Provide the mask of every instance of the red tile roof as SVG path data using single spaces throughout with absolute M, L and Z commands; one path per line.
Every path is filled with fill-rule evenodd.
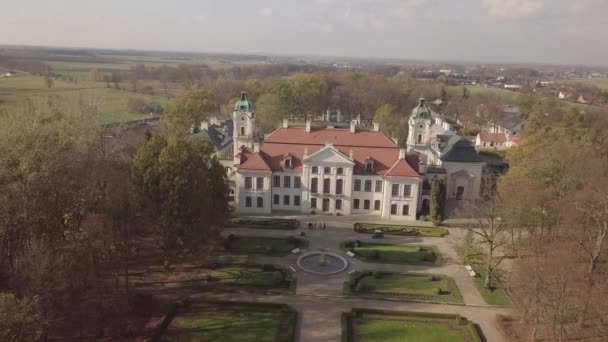
M 479 133 L 481 141 L 492 142 L 506 142 L 507 138 L 505 134 L 503 133 L 494 133 L 482 132 L 480 133 Z
M 405 159 L 398 159 L 393 165 L 390 169 L 386 172 L 385 177 L 419 177 L 419 175 Z
M 383 175 L 394 165 L 399 156 L 399 149 L 393 141 L 383 133 L 372 131 L 359 131 L 351 134 L 349 129 L 326 128 L 314 130 L 307 134 L 304 127 L 291 127 L 289 128 L 281 128 L 267 136 L 260 149 L 260 153 L 268 163 L 271 169 L 277 171 L 282 169 L 282 164 L 285 155 L 292 154 L 293 170 L 301 169 L 305 150 L 309 156 L 325 147 L 326 143 L 332 143 L 333 147 L 348 157 L 352 151 L 355 164 L 354 172 L 358 174 L 364 173 L 365 160 L 371 157 L 374 161 L 374 167 L 377 175 Z M 249 167 L 247 161 L 238 168 Z
M 260 153 L 255 153 L 250 157 L 243 163 L 238 168 L 240 172 L 263 173 L 271 173 L 272 170 L 262 154 Z

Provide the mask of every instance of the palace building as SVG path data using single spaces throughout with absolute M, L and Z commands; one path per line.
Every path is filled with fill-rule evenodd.
M 304 126 L 290 126 L 288 120 L 283 121 L 282 127 L 266 136 L 261 144 L 255 141 L 255 107 L 244 92 L 236 105 L 232 117 L 231 129 L 234 153 L 234 184 L 236 211 L 243 214 L 300 213 L 332 214 L 337 215 L 366 214 L 377 215 L 383 219 L 404 220 L 415 220 L 418 214 L 428 211 L 430 200 L 430 185 L 433 178 L 446 177 L 449 198 L 457 199 L 476 198 L 479 194 L 483 163 L 470 143 L 453 132 L 448 120 L 426 107 L 423 98 L 413 111 L 409 121 L 410 131 L 407 142 L 408 149 L 399 148 L 396 139 L 392 139 L 381 132 L 377 124 L 367 128 L 359 127 L 354 120 L 348 128 L 314 127 L 309 119 Z

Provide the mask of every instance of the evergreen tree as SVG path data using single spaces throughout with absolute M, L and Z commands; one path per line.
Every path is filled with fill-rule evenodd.
M 431 195 L 430 212 L 431 220 L 435 225 L 439 225 L 443 220 L 445 207 L 446 191 L 446 184 L 444 179 L 437 178 L 432 182 Z

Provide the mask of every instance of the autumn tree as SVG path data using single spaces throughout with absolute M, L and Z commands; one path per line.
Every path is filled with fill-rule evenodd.
M 218 235 L 220 226 L 228 212 L 228 194 L 227 177 L 224 169 L 212 153 L 212 148 L 203 140 L 190 137 L 180 137 L 168 141 L 160 135 L 149 135 L 138 151 L 133 166 L 133 180 L 140 197 L 141 204 L 150 217 L 149 223 L 154 225 L 157 232 L 156 236 L 165 258 L 166 266 L 174 258 L 184 252 L 198 252 L 211 245 Z
M 189 126 L 194 125 L 198 125 L 203 120 L 219 111 L 219 106 L 214 95 L 205 88 L 195 87 L 174 99 L 162 119 L 166 132 L 170 132 L 170 134 L 186 133 Z

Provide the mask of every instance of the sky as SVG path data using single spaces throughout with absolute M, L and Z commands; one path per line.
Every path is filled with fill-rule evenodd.
M 608 0 L 162 0 L 2 0 L 0 4 L 0 44 L 211 52 L 333 56 L 373 57 L 457 61 L 608 65 Z

